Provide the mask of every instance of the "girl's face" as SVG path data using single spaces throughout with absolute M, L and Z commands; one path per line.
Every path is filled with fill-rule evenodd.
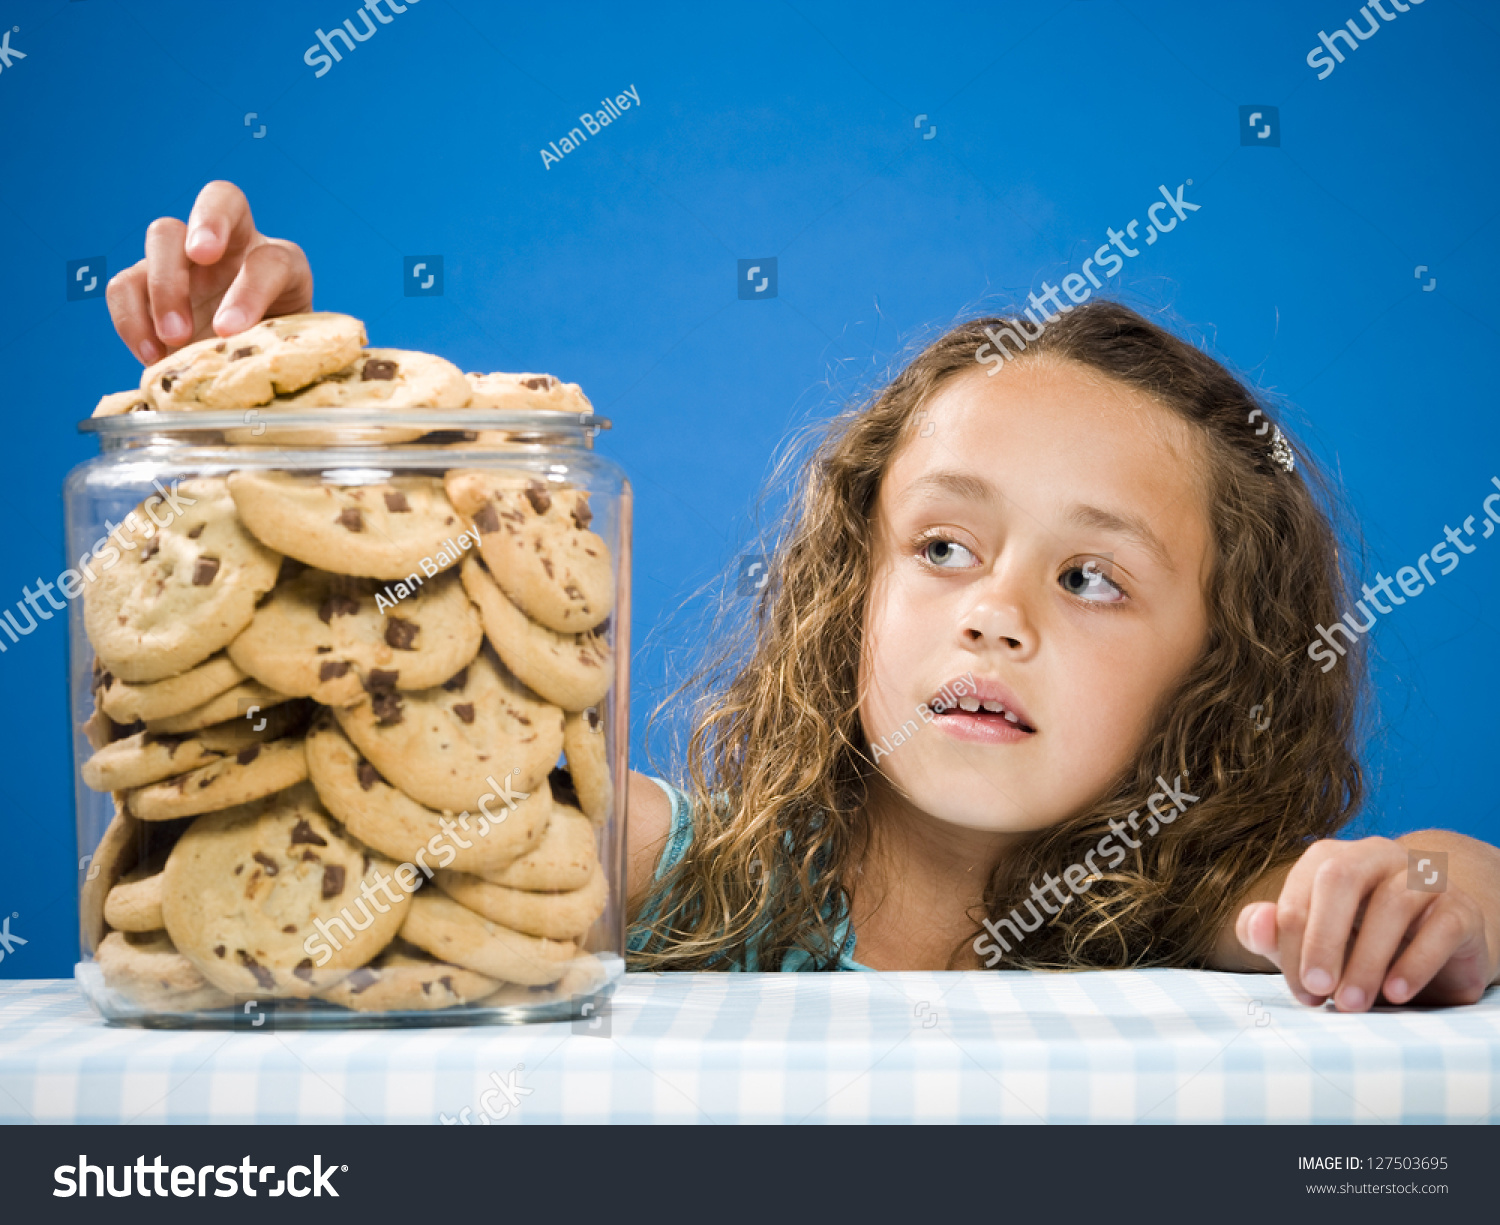
M 1106 792 L 1133 759 L 1159 704 L 1205 649 L 1208 631 L 1204 591 L 1212 560 L 1201 445 L 1188 424 L 1147 397 L 1075 363 L 1045 359 L 1017 362 L 992 379 L 982 369 L 952 377 L 926 404 L 882 481 L 877 506 L 877 550 L 860 667 L 861 719 L 880 773 L 917 810 L 950 824 L 999 834 L 1047 828 L 1075 814 Z M 939 691 L 971 673 L 980 697 L 996 693 L 1017 722 L 998 714 L 931 713 Z

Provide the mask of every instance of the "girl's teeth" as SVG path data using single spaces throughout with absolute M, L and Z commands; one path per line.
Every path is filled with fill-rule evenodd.
M 1018 719 L 1014 714 L 1007 710 L 1002 714 L 1005 719 L 1013 724 L 1018 724 Z
M 959 698 L 959 705 L 961 709 L 970 712 L 977 712 L 980 708 L 980 704 L 978 700 L 968 696 L 964 696 Z

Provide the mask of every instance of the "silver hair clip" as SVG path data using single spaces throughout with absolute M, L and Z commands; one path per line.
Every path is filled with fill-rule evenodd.
M 1294 470 L 1295 458 L 1290 446 L 1279 427 L 1273 427 L 1274 433 L 1269 449 L 1271 459 L 1286 471 L 1290 473 Z

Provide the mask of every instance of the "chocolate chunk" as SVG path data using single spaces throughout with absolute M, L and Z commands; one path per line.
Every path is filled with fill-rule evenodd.
M 585 498 L 581 498 L 572 513 L 573 520 L 580 531 L 586 529 L 592 521 L 593 514 Z
M 200 789 L 206 788 L 214 782 L 216 776 L 211 776 L 200 779 L 199 785 Z
M 320 665 L 319 676 L 320 681 L 327 681 L 345 676 L 351 666 L 349 661 L 325 661 Z
M 553 562 L 548 558 L 542 558 L 541 563 L 549 579 L 554 578 Z
M 170 391 L 177 377 L 176 372 L 164 375 L 161 379 L 161 388 L 164 393 Z
M 395 725 L 402 721 L 403 707 L 401 696 L 393 690 L 382 690 L 373 694 L 371 703 L 377 726 L 382 727 Z
M 203 531 L 206 525 L 204 524 L 198 524 L 187 532 L 188 539 L 197 539 Z
M 384 637 L 387 645 L 399 650 L 415 650 L 414 642 L 420 627 L 414 623 L 395 616 L 388 616 Z
M 297 930 L 296 924 L 287 924 L 281 929 L 284 934 L 294 934 Z
M 379 980 L 379 974 L 367 967 L 360 967 L 354 971 L 344 980 L 350 987 L 352 993 L 357 994 L 367 989 Z
M 214 351 L 220 353 L 226 352 L 226 343 L 222 341 L 216 345 Z
M 154 536 L 142 545 L 140 551 L 140 561 L 143 563 L 147 561 L 159 551 L 160 547 L 160 536 Z
M 395 687 L 399 678 L 399 670 L 371 669 L 364 681 L 364 686 L 367 692 L 374 693 L 381 690 L 389 690 Z
M 338 518 L 337 522 L 351 532 L 359 532 L 363 531 L 362 515 L 360 509 L 353 507 L 343 509 Z
M 346 870 L 342 865 L 329 864 L 324 867 L 321 890 L 322 898 L 326 900 L 340 895 L 345 888 Z
M 487 503 L 473 517 L 473 522 L 482 534 L 488 534 L 499 530 L 499 522 L 494 506 Z
M 198 559 L 195 565 L 192 581 L 194 586 L 208 586 L 216 576 L 220 568 L 220 560 L 216 558 L 203 557 Z
M 252 859 L 261 864 L 266 870 L 266 875 L 271 876 L 277 875 L 279 871 L 279 867 L 277 863 L 274 859 L 262 852 L 257 851 L 252 854 Z
M 331 623 L 333 616 L 353 615 L 358 614 L 360 605 L 358 600 L 345 594 L 335 593 L 324 600 L 319 609 L 319 618 L 326 624 Z
M 252 745 L 240 751 L 236 756 L 236 761 L 242 765 L 249 765 L 259 754 L 262 748 L 258 745 Z
M 311 958 L 304 958 L 294 969 L 291 973 L 307 982 L 312 982 L 314 964 Z
M 276 581 L 278 585 L 291 580 L 295 578 L 309 568 L 306 564 L 288 556 L 283 556 Z
M 551 504 L 551 498 L 544 483 L 539 481 L 531 481 L 527 488 L 527 498 L 536 514 L 544 514 L 549 508 Z
M 291 839 L 291 845 L 306 844 L 327 846 L 326 840 L 313 829 L 306 819 L 299 819 L 292 832 Z
M 552 376 L 541 376 L 522 380 L 522 385 L 529 389 L 538 390 L 550 390 L 556 381 Z
M 274 976 L 269 970 L 259 964 L 253 956 L 242 949 L 237 951 L 237 957 L 241 965 L 250 971 L 259 985 L 263 988 L 269 990 L 274 988 L 276 984 Z
M 129 724 L 117 725 L 115 732 L 116 739 L 122 739 L 145 730 L 145 724 L 144 720 L 138 720 Z
M 554 767 L 548 778 L 549 787 L 555 799 L 560 802 L 573 807 L 580 807 L 578 794 L 569 773 L 560 767 Z
M 475 706 L 471 703 L 456 704 L 452 709 L 454 714 L 467 724 L 473 724 L 475 717 Z
M 370 359 L 365 362 L 361 376 L 362 381 L 380 380 L 385 381 L 394 379 L 397 372 L 397 362 L 386 359 Z
M 599 731 L 602 723 L 602 716 L 596 707 L 589 707 L 585 713 L 590 732 L 595 732 Z
M 368 791 L 378 782 L 385 782 L 377 769 L 369 762 L 362 759 L 356 767 L 356 774 L 362 790 Z
M 216 946 L 213 951 L 217 957 L 222 959 L 225 955 L 227 950 L 224 945 L 221 944 Z
M 408 513 L 411 509 L 406 495 L 400 491 L 386 491 L 383 496 L 388 511 L 392 513 Z
M 260 352 L 258 346 L 252 345 L 236 349 L 231 355 L 230 361 L 240 360 Z
M 467 667 L 461 669 L 445 682 L 443 684 L 444 691 L 454 692 L 460 690 L 466 685 L 467 679 Z
M 606 616 L 593 630 L 596 635 L 603 636 L 607 633 L 610 623 L 610 617 Z
M 580 589 L 575 584 L 569 584 L 564 587 L 564 593 L 572 599 L 581 600 L 584 598 Z

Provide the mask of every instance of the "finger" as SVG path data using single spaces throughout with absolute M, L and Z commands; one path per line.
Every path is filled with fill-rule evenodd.
M 1363 922 L 1333 996 L 1336 1006 L 1342 1011 L 1362 1011 L 1372 1005 L 1403 940 L 1423 911 L 1434 902 L 1432 895 L 1405 888 L 1404 873 L 1401 878 L 1391 877 L 1372 894 Z M 1443 961 L 1452 952 L 1455 945 L 1450 944 L 1444 952 Z M 1451 929 L 1445 921 L 1440 926 L 1445 933 Z
M 1277 945 L 1276 904 L 1267 900 L 1246 905 L 1241 911 L 1236 921 L 1236 935 L 1243 947 L 1251 953 L 1268 959 L 1279 968 L 1279 951 Z
M 255 236 L 255 227 L 247 199 L 240 188 L 226 180 L 215 180 L 205 185 L 199 192 L 187 222 L 185 248 L 187 256 L 198 264 L 213 264 L 230 253 L 248 248 Z
M 1438 973 L 1472 948 L 1476 934 L 1482 934 L 1482 923 L 1465 923 L 1464 916 L 1440 901 L 1419 916 L 1411 942 L 1391 966 L 1384 982 L 1383 991 L 1387 999 L 1396 1004 L 1404 1003 L 1418 995 Z M 1469 958 L 1473 962 L 1471 980 L 1456 987 L 1451 997 L 1454 1002 L 1475 1003 L 1485 991 L 1484 958 Z
M 214 328 L 221 335 L 229 335 L 244 330 L 271 313 L 284 314 L 306 310 L 310 307 L 312 285 L 311 272 L 304 254 L 296 244 L 279 240 L 268 240 L 250 248 L 234 281 L 226 292 L 214 319 Z
M 1303 935 L 1299 965 L 1299 977 L 1306 990 L 1320 996 L 1329 996 L 1339 982 L 1358 909 L 1379 878 L 1374 862 L 1354 863 L 1344 858 L 1330 858 L 1320 864 L 1314 874 L 1306 927 Z
M 146 261 L 142 260 L 110 279 L 106 288 L 106 298 L 112 321 L 122 340 L 143 365 L 150 365 L 164 357 L 167 350 L 157 335 L 152 321 L 146 286 Z
M 1308 991 L 1300 979 L 1301 945 L 1309 913 L 1313 877 L 1323 858 L 1314 845 L 1297 863 L 1289 874 L 1276 903 L 1276 917 L 1277 961 L 1295 998 L 1307 1005 L 1321 1004 L 1325 997 Z
M 184 249 L 187 226 L 177 218 L 163 217 L 151 222 L 146 235 L 146 286 L 155 335 L 169 347 L 187 343 L 193 331 L 189 286 L 190 264 Z

